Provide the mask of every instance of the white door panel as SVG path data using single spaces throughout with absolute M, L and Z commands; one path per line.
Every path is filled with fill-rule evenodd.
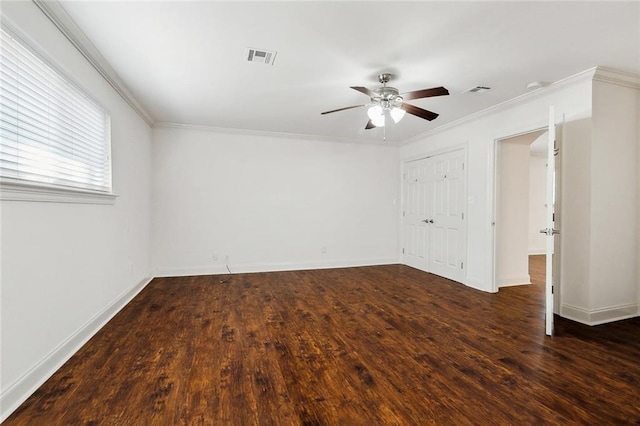
M 466 193 L 464 163 L 464 150 L 459 150 L 448 153 L 407 163 L 404 178 L 405 205 L 403 221 L 404 235 L 404 262 L 408 265 L 458 281 L 464 281 L 463 267 L 466 244 L 466 237 L 464 223 L 464 212 Z
M 429 192 L 428 182 L 429 168 L 429 162 L 425 160 L 420 160 L 411 163 L 406 167 L 404 180 L 405 192 L 404 229 L 405 234 L 404 261 L 409 265 L 424 270 L 428 267 L 429 249 L 428 243 L 429 237 L 429 231 L 427 218 L 429 214 L 430 203 L 428 202 Z
M 463 281 L 464 246 L 463 201 L 465 196 L 464 185 L 464 152 L 460 150 L 434 157 L 435 167 L 435 173 L 433 183 L 433 201 L 434 207 L 433 222 L 430 226 L 432 234 L 430 247 L 434 254 L 430 263 L 430 272 L 458 281 Z
M 556 137 L 555 114 L 555 108 L 551 105 L 549 113 L 548 149 L 547 162 L 546 191 L 546 203 L 547 207 L 546 216 L 546 229 L 541 231 L 546 234 L 546 268 L 545 291 L 545 329 L 547 335 L 552 336 L 554 332 L 554 317 L 553 270 L 554 234 L 558 231 L 554 229 L 554 215 L 555 193 L 554 189 L 555 179 L 555 143 Z

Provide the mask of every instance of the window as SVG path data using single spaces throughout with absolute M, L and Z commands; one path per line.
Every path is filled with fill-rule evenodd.
M 78 191 L 111 194 L 110 132 L 110 120 L 106 112 L 72 83 L 49 65 L 6 27 L 2 26 L 0 32 L 0 173 L 3 185 L 12 184 Z

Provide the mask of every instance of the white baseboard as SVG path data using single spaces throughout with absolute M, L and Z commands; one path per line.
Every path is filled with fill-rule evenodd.
M 528 255 L 546 255 L 546 246 L 545 248 L 535 249 L 529 249 Z
M 525 285 L 531 284 L 530 274 L 524 274 L 526 275 L 498 278 L 497 283 L 499 288 L 504 287 L 514 286 Z
M 139 283 L 121 295 L 109 305 L 80 328 L 31 369 L 2 391 L 0 395 L 0 424 L 15 410 L 50 377 L 116 314 L 128 303 L 153 279 L 145 278 Z
M 219 275 L 228 273 L 227 269 L 223 266 L 217 266 L 205 267 L 201 266 L 185 267 L 173 267 L 158 267 L 154 269 L 154 273 L 155 277 L 174 277 L 189 276 L 212 275 Z M 235 265 L 229 265 L 233 273 L 240 272 L 235 270 Z
M 590 310 L 566 304 L 561 305 L 561 316 L 568 319 L 588 325 L 592 326 L 635 317 L 640 316 L 640 308 L 638 304 L 632 304 L 622 305 Z
M 487 282 L 477 278 L 470 278 L 468 277 L 464 284 L 469 287 L 478 290 L 490 293 L 494 293 L 496 292 L 492 290 L 494 289 L 487 288 L 486 283 Z
M 268 272 L 320 269 L 345 268 L 349 267 L 372 266 L 394 264 L 400 263 L 397 258 L 385 258 L 381 259 L 336 260 L 324 261 L 298 262 L 267 263 L 255 264 L 230 264 L 229 267 L 232 273 L 245 273 Z M 228 274 L 227 270 L 225 266 L 216 265 L 212 266 L 174 267 L 157 267 L 155 270 L 155 276 L 160 277 L 211 275 Z

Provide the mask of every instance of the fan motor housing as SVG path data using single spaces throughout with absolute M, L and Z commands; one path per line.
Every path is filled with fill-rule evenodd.
M 398 89 L 391 87 L 386 87 L 374 89 L 375 96 L 371 98 L 371 102 L 375 104 L 380 104 L 384 107 L 395 106 L 399 106 L 402 102 L 402 97 L 400 97 Z

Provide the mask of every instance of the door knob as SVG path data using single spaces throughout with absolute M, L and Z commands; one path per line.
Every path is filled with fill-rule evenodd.
M 434 220 L 432 219 L 425 219 L 423 220 L 422 221 L 422 222 L 427 223 L 432 223 L 430 224 L 434 223 Z
M 550 228 L 548 228 L 540 230 L 540 233 L 545 234 L 548 236 L 550 236 L 555 235 L 560 233 L 559 230 L 554 229 Z
M 432 220 L 431 218 L 428 223 L 433 224 L 434 222 L 433 218 Z

